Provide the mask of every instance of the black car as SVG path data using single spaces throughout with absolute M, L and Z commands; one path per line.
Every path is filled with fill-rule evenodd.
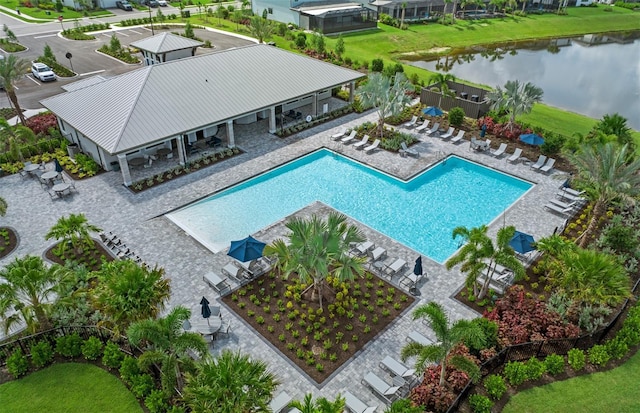
M 120 0 L 116 1 L 116 6 L 121 9 L 127 11 L 132 11 L 133 9 L 133 8 L 130 3 L 126 0 Z
M 156 0 L 146 0 L 142 3 L 150 7 L 158 7 L 159 5 L 158 1 Z

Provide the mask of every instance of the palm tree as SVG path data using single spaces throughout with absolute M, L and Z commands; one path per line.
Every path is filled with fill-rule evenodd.
M 197 370 L 195 374 L 187 373 L 183 395 L 183 399 L 188 407 L 195 413 L 215 412 L 220 413 L 237 413 L 270 412 L 269 403 L 275 390 L 279 384 L 275 375 L 269 371 L 266 363 L 259 360 L 253 360 L 248 357 L 237 352 L 224 350 L 217 359 L 208 358 L 197 365 Z
M 45 236 L 46 241 L 54 237 L 57 240 L 61 240 L 58 251 L 60 255 L 63 255 L 69 243 L 74 249 L 76 254 L 81 254 L 83 246 L 92 247 L 94 242 L 89 232 L 101 232 L 100 228 L 89 223 L 85 215 L 81 213 L 79 214 L 70 214 L 68 218 L 61 217 Z
M 524 267 L 516 257 L 514 251 L 509 244 L 515 233 L 515 227 L 511 226 L 501 228 L 497 231 L 496 246 L 487 235 L 488 227 L 484 225 L 476 228 L 456 227 L 453 231 L 453 238 L 462 237 L 465 243 L 456 254 L 446 261 L 445 266 L 449 270 L 462 262 L 461 271 L 467 273 L 466 286 L 473 287 L 474 294 L 478 299 L 482 299 L 488 291 L 489 286 L 498 265 L 508 268 L 514 272 L 515 280 L 523 277 L 525 272 Z M 479 292 L 476 279 L 485 274 L 484 281 Z
M 259 43 L 264 43 L 264 40 L 269 39 L 273 31 L 273 27 L 271 23 L 267 20 L 258 15 L 255 15 L 251 17 L 249 28 L 250 34 L 257 39 L 258 39 Z
M 461 342 L 469 343 L 477 348 L 482 348 L 486 339 L 480 326 L 468 320 L 458 320 L 450 326 L 450 321 L 442 306 L 434 301 L 417 307 L 413 314 L 413 320 L 427 318 L 437 338 L 437 344 L 426 345 L 415 342 L 407 344 L 401 351 L 401 357 L 404 362 L 412 356 L 416 356 L 416 370 L 424 370 L 428 362 L 439 363 L 441 371 L 439 385 L 443 386 L 445 382 L 447 362 L 450 362 L 453 366 L 470 374 L 471 377 L 477 377 L 479 373 L 479 368 L 474 362 L 460 355 L 448 357 L 450 352 Z
M 436 73 L 429 78 L 430 87 L 434 88 L 440 92 L 440 94 L 438 106 L 441 107 L 441 100 L 444 95 L 449 96 L 453 96 L 448 86 L 448 82 L 453 82 L 456 80 L 455 76 L 451 74 Z
M 378 115 L 378 130 L 380 138 L 383 138 L 384 122 L 385 118 L 389 116 L 395 116 L 400 113 L 410 101 L 411 97 L 406 93 L 413 89 L 411 84 L 403 73 L 397 72 L 393 81 L 388 77 L 380 73 L 374 73 L 370 75 L 367 82 L 363 85 L 359 87 L 356 93 L 364 107 L 375 107 Z
M 127 330 L 127 336 L 131 344 L 139 347 L 143 346 L 146 350 L 139 358 L 139 362 L 142 368 L 147 368 L 153 364 L 158 364 L 162 373 L 162 385 L 164 392 L 168 395 L 172 395 L 175 388 L 179 393 L 183 386 L 181 366 L 191 359 L 188 353 L 192 351 L 203 357 L 207 354 L 208 346 L 200 334 L 191 332 L 185 332 L 182 327 L 183 323 L 190 318 L 190 310 L 179 306 L 172 309 L 167 316 L 157 319 L 147 319 L 133 323 Z
M 405 14 L 407 5 L 407 2 L 402 2 L 401 7 L 401 16 L 400 27 L 401 31 L 404 25 Z
M 8 123 L 6 119 L 0 117 L 0 141 L 3 144 L 5 152 L 9 152 L 17 159 L 23 161 L 24 159 L 20 147 L 26 144 L 34 144 L 36 141 L 36 136 L 32 130 L 26 126 L 20 125 L 13 126 Z
M 313 287 L 313 295 L 319 299 L 320 308 L 322 309 L 323 291 L 326 278 L 331 275 L 335 279 L 341 282 L 354 279 L 356 275 L 362 276 L 364 272 L 363 264 L 365 259 L 348 255 L 350 243 L 363 242 L 364 238 L 357 227 L 347 224 L 346 216 L 332 211 L 325 222 L 314 214 L 309 220 L 294 218 L 285 225 L 292 232 L 289 236 L 289 246 L 284 240 L 280 239 L 265 247 L 265 255 L 276 255 L 278 259 L 278 266 L 285 279 L 296 273 L 302 282 L 310 285 L 303 293 Z
M 568 159 L 577 168 L 579 178 L 586 190 L 588 198 L 595 203 L 587 230 L 581 235 L 580 246 L 585 247 L 594 235 L 601 217 L 605 214 L 607 208 L 614 200 L 619 199 L 623 201 L 633 202 L 635 197 L 640 191 L 640 157 L 635 157 L 631 162 L 627 161 L 632 155 L 628 154 L 628 145 L 620 146 L 614 143 L 607 143 L 590 146 L 586 146 L 574 153 L 567 154 Z
M 491 108 L 498 111 L 503 110 L 509 113 L 509 120 L 508 125 L 512 131 L 514 126 L 516 117 L 525 114 L 530 113 L 534 103 L 542 101 L 543 90 L 529 82 L 522 84 L 517 80 L 514 81 L 507 81 L 503 90 L 498 86 L 492 91 L 487 94 L 487 98 L 492 102 Z
M 5 216 L 7 211 L 8 205 L 5 199 L 1 197 L 0 198 L 0 216 Z
M 345 406 L 345 399 L 339 395 L 337 396 L 335 401 L 332 402 L 323 397 L 319 398 L 314 401 L 312 393 L 307 393 L 303 401 L 295 400 L 289 404 L 289 407 L 298 409 L 301 413 L 343 413 Z
M 169 280 L 164 277 L 164 270 L 157 267 L 150 269 L 146 267 L 142 267 L 130 260 L 121 261 L 117 260 L 110 262 L 105 262 L 97 273 L 99 282 L 92 292 L 93 304 L 109 319 L 105 322 L 116 332 L 124 331 L 131 323 L 151 318 L 156 318 L 164 308 L 170 297 L 170 287 Z
M 48 268 L 40 257 L 32 256 L 26 256 L 21 258 L 17 258 L 0 271 L 0 318 L 6 335 L 13 325 L 24 323 L 29 333 L 46 330 L 51 327 L 49 316 L 54 304 L 58 297 L 58 289 L 68 281 L 68 272 L 56 264 Z
M 617 141 L 620 145 L 629 144 L 632 153 L 635 152 L 635 142 L 632 135 L 631 130 L 627 125 L 627 119 L 615 112 L 613 115 L 605 114 L 602 119 L 593 127 L 594 131 L 602 132 L 605 135 L 616 135 Z
M 29 61 L 19 58 L 12 54 L 8 54 L 4 59 L 0 60 L 0 81 L 10 102 L 17 111 L 17 115 L 24 126 L 26 122 L 22 110 L 19 104 L 13 83 L 24 76 L 28 70 L 30 65 Z

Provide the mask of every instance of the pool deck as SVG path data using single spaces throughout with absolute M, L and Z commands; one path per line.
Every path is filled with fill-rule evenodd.
M 419 158 L 404 157 L 381 150 L 369 155 L 348 146 L 331 141 L 329 136 L 343 126 L 352 127 L 367 121 L 376 121 L 376 113 L 351 114 L 284 139 L 257 130 L 266 131 L 265 124 L 244 126 L 236 131 L 236 143 L 245 153 L 135 195 L 122 185 L 121 175 L 117 172 L 104 173 L 90 179 L 75 182 L 78 193 L 53 202 L 36 180 L 22 178 L 18 174 L 0 179 L 0 194 L 8 203 L 7 215 L 1 219 L 2 225 L 14 228 L 20 237 L 19 249 L 0 261 L 0 265 L 5 265 L 16 257 L 29 254 L 42 255 L 54 242 L 45 240 L 44 236 L 60 217 L 73 213 L 84 213 L 91 223 L 116 234 L 147 263 L 163 267 L 171 281 L 172 294 L 169 306 L 183 305 L 199 312 L 199 301 L 203 295 L 213 302 L 216 294 L 202 280 L 202 275 L 209 270 L 218 271 L 232 259 L 223 252 L 212 254 L 162 215 L 167 212 L 322 147 L 327 148 L 404 179 L 411 177 L 433 163 L 444 154 L 454 154 L 535 183 L 534 187 L 489 226 L 491 236 L 503 225 L 514 225 L 518 230 L 531 234 L 537 239 L 552 234 L 555 228 L 563 225 L 564 218 L 546 211 L 543 207 L 564 181 L 566 174 L 558 171 L 548 175 L 533 171 L 528 165 L 507 163 L 508 154 L 497 160 L 490 154 L 471 152 L 468 139 L 457 145 L 421 135 L 421 142 L 412 147 L 421 153 Z M 385 377 L 378 364 L 387 355 L 397 358 L 409 332 L 414 329 L 433 339 L 435 335 L 424 324 L 412 321 L 409 312 L 394 323 L 321 388 L 310 381 L 231 312 L 223 308 L 223 316 L 231 321 L 231 335 L 216 342 L 213 355 L 224 349 L 238 350 L 267 362 L 283 383 L 276 393 L 284 388 L 295 399 L 302 399 L 305 393 L 332 398 L 339 392 L 348 390 L 369 405 L 379 405 L 378 412 L 384 411 L 384 403 L 359 382 L 369 370 Z M 464 275 L 455 269 L 451 271 L 428 259 L 424 259 L 423 264 L 428 280 L 420 284 L 419 304 L 435 301 L 443 304 L 452 319 L 471 318 L 479 315 L 451 298 L 464 284 Z M 370 228 L 363 227 L 366 236 L 376 244 L 387 249 L 387 257 L 402 257 L 412 267 L 417 253 Z M 252 234 L 263 241 L 269 242 L 284 235 L 286 229 L 281 221 Z M 324 213 L 330 208 L 320 203 L 315 203 L 294 214 Z

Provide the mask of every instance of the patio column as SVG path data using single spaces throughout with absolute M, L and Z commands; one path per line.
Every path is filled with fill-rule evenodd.
M 355 86 L 355 81 L 353 81 L 349 83 L 349 103 L 353 103 L 354 102 Z
M 186 152 L 182 135 L 179 135 L 175 138 L 177 142 L 178 154 L 179 164 L 184 166 L 185 165 L 187 160 L 186 156 Z
M 231 121 L 227 121 L 227 131 L 229 147 L 233 148 L 234 147 L 235 147 L 234 133 L 233 124 L 233 120 L 229 120 Z
M 316 91 L 313 95 L 312 102 L 311 111 L 311 115 L 315 118 L 317 115 L 317 108 L 318 98 L 318 94 Z
M 269 133 L 275 134 L 277 128 L 276 125 L 276 119 L 275 106 L 272 106 L 269 110 Z
M 129 186 L 132 184 L 131 176 L 130 174 L 129 165 L 127 161 L 126 154 L 118 154 L 117 156 L 120 167 L 122 173 L 123 181 L 124 185 Z

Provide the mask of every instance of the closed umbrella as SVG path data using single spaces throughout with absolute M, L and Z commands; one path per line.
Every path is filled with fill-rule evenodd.
M 422 257 L 420 256 L 416 259 L 415 263 L 413 273 L 418 276 L 421 276 L 423 272 L 422 263 Z
M 239 261 L 244 262 L 251 261 L 256 259 L 262 257 L 264 248 L 266 244 L 253 238 L 250 236 L 244 239 L 236 241 L 232 241 L 227 255 L 231 256 Z
M 538 146 L 543 144 L 544 143 L 544 139 L 540 136 L 534 133 L 530 133 L 532 134 L 524 134 L 520 135 L 519 139 L 523 142 L 532 145 Z
M 441 116 L 444 112 L 438 107 L 433 106 L 429 106 L 423 110 L 423 112 L 425 115 L 434 116 Z
M 516 231 L 514 235 L 509 244 L 515 251 L 521 254 L 525 254 L 536 249 L 534 245 L 535 241 L 532 235 Z
M 64 170 L 63 169 L 58 160 L 56 159 L 58 158 L 54 158 L 55 171 L 59 173 L 60 173 Z
M 206 319 L 208 324 L 210 325 L 209 322 L 209 318 L 211 315 L 211 310 L 209 306 L 209 301 L 203 296 L 201 302 L 200 300 L 201 310 L 202 317 Z

